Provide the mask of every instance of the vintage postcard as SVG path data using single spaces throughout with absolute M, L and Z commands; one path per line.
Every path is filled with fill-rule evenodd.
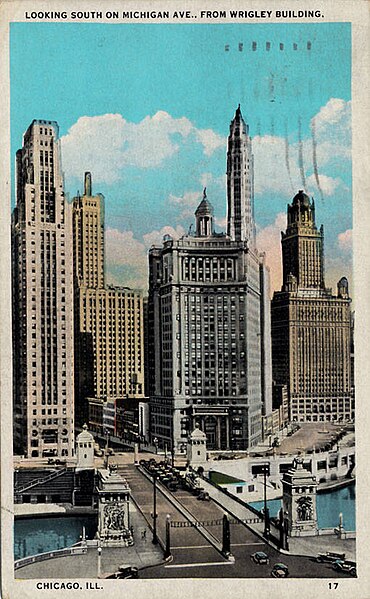
M 369 597 L 368 539 L 368 392 L 367 337 L 369 333 L 369 166 L 369 9 L 367 1 L 305 3 L 268 1 L 234 2 L 33 1 L 1 3 L 2 122 L 1 175 L 1 585 L 3 597 L 137 597 L 234 596 L 281 597 L 299 593 L 301 597 Z

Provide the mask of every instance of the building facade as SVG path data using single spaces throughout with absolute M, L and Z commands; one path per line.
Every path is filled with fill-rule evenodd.
M 40 458 L 53 455 L 71 457 L 74 452 L 74 392 L 73 311 L 72 246 L 72 223 L 70 207 L 64 196 L 60 149 L 58 138 L 58 125 L 55 121 L 33 120 L 23 137 L 23 148 L 17 151 L 16 172 L 17 185 L 16 204 L 12 218 L 13 313 L 14 399 L 14 437 L 15 451 L 23 453 L 28 457 Z
M 264 312 L 260 302 L 265 300 L 260 288 L 266 289 L 267 270 L 256 248 L 253 214 L 253 159 L 250 136 L 239 107 L 230 126 L 227 159 L 227 234 L 215 232 L 212 206 L 205 194 L 196 211 L 196 225 L 194 234 L 189 234 L 176 241 L 166 235 L 162 247 L 152 248 L 149 253 L 148 338 L 150 401 L 150 427 L 152 439 L 157 438 L 160 446 L 169 446 L 177 452 L 184 451 L 188 435 L 197 426 L 207 434 L 207 449 L 245 449 L 258 443 L 261 437 L 262 392 L 261 337 L 266 341 L 268 336 L 261 332 L 261 322 Z M 271 406 L 271 383 L 265 386 L 265 406 Z M 267 377 L 271 370 L 271 364 L 265 370 Z M 269 355 L 268 349 L 263 355 Z
M 114 404 L 117 398 L 131 398 L 139 400 L 144 397 L 144 350 L 143 297 L 141 292 L 127 288 L 106 285 L 104 271 L 104 197 L 100 194 L 92 195 L 91 173 L 85 173 L 84 194 L 73 199 L 74 276 L 75 294 L 75 342 L 76 368 L 75 388 L 76 398 L 76 419 L 79 426 L 93 417 L 91 424 L 94 428 L 94 416 L 99 402 Z
M 345 421 L 354 419 L 354 403 L 351 372 L 351 313 L 347 279 L 343 277 L 338 283 L 336 297 L 325 287 L 324 274 L 324 233 L 323 226 L 318 230 L 315 223 L 315 205 L 303 191 L 299 191 L 288 208 L 288 221 L 286 233 L 282 233 L 283 283 L 281 291 L 275 292 L 272 303 L 272 339 L 273 379 L 277 385 L 287 385 L 290 421 Z

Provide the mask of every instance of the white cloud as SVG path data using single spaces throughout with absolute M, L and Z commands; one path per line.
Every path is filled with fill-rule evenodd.
M 170 235 L 173 239 L 177 240 L 186 233 L 183 227 L 179 225 L 176 229 L 171 226 L 165 226 L 160 230 L 154 230 L 148 234 L 144 234 L 143 237 L 144 243 L 147 248 L 149 248 L 153 245 L 160 246 L 162 245 L 163 237 L 166 235 Z
M 333 165 L 342 169 L 351 160 L 351 103 L 340 99 L 332 98 L 326 104 L 311 121 L 315 143 L 311 137 L 302 140 L 301 148 L 304 173 L 306 185 L 303 185 L 299 158 L 300 148 L 298 143 L 289 143 L 288 149 L 284 138 L 273 136 L 256 136 L 253 140 L 253 148 L 255 169 L 255 193 L 260 194 L 272 192 L 287 195 L 295 194 L 298 189 L 314 187 L 317 194 L 317 182 L 314 174 L 306 175 L 314 171 L 313 149 L 315 144 L 317 173 L 321 190 L 324 195 L 332 195 L 339 186 L 344 184 L 340 178 L 333 178 L 328 175 L 328 170 Z
M 325 255 L 325 283 L 328 288 L 331 288 L 334 294 L 336 293 L 337 284 L 340 279 L 344 276 L 348 279 L 350 295 L 351 295 L 352 283 L 352 258 L 351 253 L 348 252 L 344 257 L 329 253 Z
M 196 206 L 201 200 L 202 196 L 202 192 L 198 191 L 192 192 L 188 191 L 181 196 L 177 196 L 170 194 L 169 199 L 169 203 L 182 206 Z
M 215 224 L 219 226 L 223 231 L 226 231 L 227 225 L 227 219 L 226 215 L 222 217 L 216 217 L 215 220 Z
M 285 157 L 285 141 L 283 138 L 271 136 L 257 136 L 253 139 L 254 169 L 255 183 L 254 185 L 255 193 L 258 194 L 273 192 L 279 193 L 285 196 L 290 196 L 292 192 L 302 186 L 301 182 L 296 158 L 293 153 L 293 148 L 290 149 L 290 168 L 292 180 L 292 185 L 291 185 L 288 174 Z
M 122 178 L 122 169 L 128 166 L 135 166 L 141 168 L 152 168 L 162 166 L 165 161 L 179 151 L 181 144 L 191 138 L 194 144 L 200 144 L 205 155 L 209 157 L 213 152 L 225 143 L 224 139 L 210 129 L 205 130 L 197 129 L 187 117 L 174 118 L 165 111 L 159 111 L 152 116 L 146 116 L 140 123 L 132 123 L 125 120 L 121 114 L 108 114 L 92 117 L 86 116 L 80 117 L 77 121 L 61 139 L 63 158 L 63 169 L 72 177 L 81 177 L 81 173 L 87 170 L 94 172 L 94 181 L 112 183 Z
M 111 284 L 143 289 L 147 288 L 148 277 L 147 264 L 147 254 L 145 244 L 134 238 L 133 231 L 120 231 L 116 229 L 107 228 L 105 236 L 106 248 L 106 274 L 107 282 Z
M 179 206 L 180 210 L 178 218 L 183 219 L 193 217 L 196 208 L 200 202 L 202 198 L 202 191 L 201 190 L 197 191 L 189 191 L 185 192 L 182 196 L 175 196 L 171 194 L 169 197 L 169 201 L 171 204 Z
M 321 174 L 319 176 L 319 181 L 320 187 L 324 195 L 329 196 L 333 194 L 340 186 L 343 186 L 343 181 L 339 178 L 334 178 Z M 310 175 L 306 180 L 306 187 L 308 195 L 315 195 L 318 190 L 317 183 L 315 175 Z
M 132 231 L 120 231 L 116 229 L 107 228 L 105 234 L 106 256 L 106 263 L 108 268 L 113 266 L 122 265 L 128 265 L 134 267 L 142 266 L 142 260 L 145 255 L 146 250 L 144 244 L 135 238 Z
M 281 231 L 286 229 L 287 223 L 285 213 L 278 213 L 273 224 L 258 230 L 257 231 L 257 247 L 266 254 L 266 265 L 270 268 L 271 286 L 271 292 L 276 291 L 281 289 L 282 281 Z
M 347 252 L 351 252 L 352 250 L 352 245 L 353 233 L 352 229 L 347 229 L 347 230 L 339 234 L 337 239 L 339 247 L 343 250 Z
M 338 129 L 343 135 L 347 136 L 350 131 L 351 119 L 351 102 L 347 102 L 342 99 L 335 98 L 331 98 L 326 105 L 322 107 L 316 116 L 311 120 L 315 122 L 316 132 L 319 137 L 327 137 L 328 129 L 335 127 L 336 137 L 338 134 Z
M 206 156 L 211 156 L 215 150 L 221 147 L 225 147 L 227 139 L 223 137 L 216 133 L 211 129 L 207 129 L 205 130 L 197 130 L 196 137 L 204 147 L 204 152 Z
M 201 175 L 200 179 L 200 183 L 202 187 L 215 186 L 219 187 L 223 190 L 226 190 L 226 174 L 224 174 L 220 176 L 215 177 L 212 173 L 208 172 L 206 172 Z
M 174 228 L 170 226 L 165 226 L 160 230 L 155 230 L 143 235 L 142 241 L 135 238 L 133 231 L 120 231 L 116 229 L 107 228 L 105 237 L 106 247 L 106 259 L 107 279 L 108 283 L 136 288 L 146 289 L 148 284 L 148 249 L 153 245 L 162 245 L 163 235 L 171 235 L 175 240 L 185 234 L 185 230 L 180 226 Z

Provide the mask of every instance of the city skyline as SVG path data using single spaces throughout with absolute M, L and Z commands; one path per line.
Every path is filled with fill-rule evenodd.
M 346 275 L 351 285 L 351 230 L 352 226 L 350 132 L 350 27 L 345 24 L 247 26 L 174 26 L 158 26 L 154 31 L 143 25 L 131 30 L 130 26 L 111 26 L 78 25 L 78 43 L 74 44 L 76 32 L 74 24 L 17 24 L 11 27 L 12 133 L 12 143 L 18 145 L 26 117 L 30 120 L 41 111 L 43 116 L 56 118 L 60 125 L 66 188 L 70 197 L 76 195 L 83 172 L 91 170 L 96 191 L 103 193 L 106 199 L 107 280 L 112 283 L 147 288 L 147 250 L 167 233 L 179 236 L 187 232 L 204 186 L 215 209 L 216 231 L 225 230 L 225 144 L 228 122 L 238 103 L 250 124 L 255 162 L 255 212 L 258 244 L 266 253 L 272 276 L 272 290 L 280 287 L 280 233 L 284 225 L 285 203 L 301 188 L 314 195 L 324 224 L 329 223 L 326 241 L 326 269 L 328 285 L 335 286 L 340 271 Z M 38 84 L 47 68 L 41 37 L 36 34 L 39 27 L 53 35 L 53 74 L 48 93 L 38 91 Z M 30 103 L 27 107 L 18 99 L 22 89 L 19 73 L 30 61 L 37 65 L 30 73 Z M 135 60 L 129 60 L 139 51 L 147 57 L 146 68 L 138 72 Z M 109 64 L 109 69 L 92 68 L 81 58 L 90 55 L 92 65 Z M 68 59 L 78 66 L 80 81 L 75 80 L 73 68 L 66 70 Z M 159 31 L 163 31 L 173 53 L 165 53 Z M 57 51 L 67 39 L 74 52 Z M 21 49 L 23 37 L 27 35 L 27 54 Z M 61 99 L 69 93 L 74 101 L 66 103 Z M 176 62 L 179 52 L 189 59 Z M 289 155 L 289 172 L 287 168 L 287 150 Z
M 364 351 L 359 326 L 366 330 L 366 275 L 366 113 L 366 13 L 328 2 L 318 11 L 283 10 L 275 0 L 277 11 L 240 5 L 205 11 L 192 2 L 181 12 L 168 4 L 168 16 L 128 17 L 126 2 L 93 10 L 88 4 L 49 7 L 12 4 L 5 24 L 5 128 L 8 169 L 4 183 L 4 236 L 10 238 L 4 253 L 3 434 L 4 502 L 4 592 L 36 591 L 119 594 L 123 578 L 140 579 L 128 584 L 134 597 L 152 579 L 154 592 L 212 589 L 273 594 L 276 577 L 287 578 L 301 593 L 350 587 L 355 595 L 367 582 L 362 565 L 364 427 L 362 366 Z

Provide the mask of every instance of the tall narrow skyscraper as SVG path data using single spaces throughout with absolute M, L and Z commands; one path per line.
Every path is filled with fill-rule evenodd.
M 70 457 L 74 454 L 73 319 L 72 239 L 71 209 L 64 197 L 60 150 L 58 138 L 58 125 L 55 121 L 34 120 L 24 135 L 22 148 L 17 153 L 17 198 L 12 220 L 13 310 L 14 402 L 14 438 L 15 450 L 36 458 L 54 455 Z
M 141 291 L 105 285 L 104 254 L 104 197 L 100 194 L 93 195 L 91 173 L 85 173 L 83 196 L 77 195 L 73 200 L 74 278 L 75 292 L 75 343 L 76 369 L 75 385 L 76 407 L 76 422 L 80 426 L 89 421 L 94 406 L 107 407 L 108 400 L 112 405 L 114 411 L 117 399 L 135 399 L 139 405 L 139 400 L 144 398 L 144 352 L 143 297 Z
M 104 238 L 105 216 L 104 197 L 102 194 L 92 195 L 92 180 L 91 173 L 86 171 L 84 181 L 84 192 L 82 196 L 78 195 L 74 200 L 73 205 L 73 226 L 74 234 L 73 236 L 75 264 L 74 275 L 76 287 L 96 288 L 104 288 L 105 284 L 104 259 Z
M 232 240 L 239 241 L 248 241 L 255 246 L 254 200 L 254 174 L 253 159 L 251 139 L 249 136 L 249 128 L 243 119 L 239 105 L 236 111 L 235 116 L 230 125 L 230 131 L 228 139 L 227 164 L 227 234 Z
M 287 230 L 282 236 L 283 270 L 283 285 L 281 291 L 275 292 L 272 303 L 272 334 L 273 378 L 277 385 L 287 385 L 290 414 L 290 419 L 296 421 L 344 421 L 354 419 L 354 401 L 351 386 L 351 313 L 347 279 L 343 277 L 338 283 L 337 296 L 324 286 L 324 234 L 323 225 L 318 231 L 315 221 L 315 205 L 301 189 L 293 199 L 287 210 Z
M 244 450 L 258 443 L 261 437 L 262 383 L 264 390 L 264 404 L 267 410 L 271 409 L 271 383 L 264 384 L 261 378 L 272 376 L 269 362 L 270 350 L 261 351 L 261 341 L 271 343 L 261 324 L 266 311 L 264 292 L 268 287 L 267 281 L 268 273 L 255 247 L 253 208 L 253 161 L 250 138 L 239 107 L 231 124 L 228 145 L 227 170 L 227 194 L 228 214 L 227 235 L 215 232 L 213 209 L 205 191 L 195 214 L 196 223 L 195 232 L 176 240 L 166 235 L 162 247 L 152 248 L 149 253 L 149 283 L 148 312 L 151 434 L 162 446 L 173 447 L 175 453 L 183 450 L 189 433 L 198 424 L 207 436 L 207 448 L 212 449 L 233 449 Z M 265 369 L 260 363 L 265 359 Z

